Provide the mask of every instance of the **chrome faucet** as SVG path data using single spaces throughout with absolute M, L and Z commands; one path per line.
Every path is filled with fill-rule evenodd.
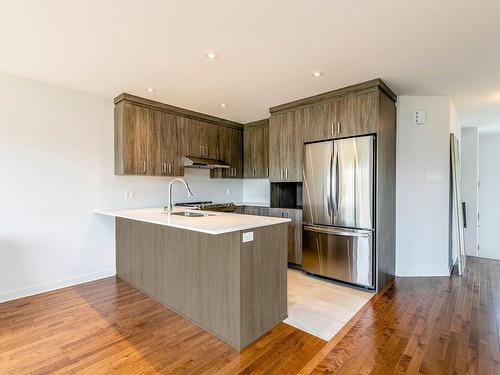
M 194 195 L 193 194 L 188 185 L 185 179 L 181 178 L 175 178 L 170 181 L 169 185 L 169 189 L 168 206 L 164 208 L 165 210 L 168 214 L 172 213 L 173 208 L 172 207 L 172 186 L 176 181 L 181 182 L 184 184 L 188 197 L 192 197 Z

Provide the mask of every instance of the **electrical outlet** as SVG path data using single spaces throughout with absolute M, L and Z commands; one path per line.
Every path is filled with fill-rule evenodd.
M 135 193 L 132 191 L 125 191 L 124 194 L 124 199 L 127 200 L 131 200 L 135 198 Z
M 254 232 L 244 232 L 242 236 L 242 242 L 250 242 L 254 240 Z

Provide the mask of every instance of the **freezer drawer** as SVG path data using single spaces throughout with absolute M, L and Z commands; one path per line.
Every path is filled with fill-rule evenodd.
M 374 288 L 373 267 L 373 235 L 372 231 L 366 230 L 357 230 L 342 228 L 304 225 L 303 230 L 303 267 L 304 271 L 314 274 L 359 285 L 370 288 Z

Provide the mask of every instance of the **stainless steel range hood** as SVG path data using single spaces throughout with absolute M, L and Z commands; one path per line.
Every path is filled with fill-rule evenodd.
M 213 169 L 218 168 L 226 169 L 231 167 L 227 163 L 221 160 L 201 157 L 185 156 L 184 159 L 184 166 L 192 168 Z

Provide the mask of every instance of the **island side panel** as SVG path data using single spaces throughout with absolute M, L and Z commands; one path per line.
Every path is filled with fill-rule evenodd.
M 241 348 L 240 328 L 240 232 L 217 235 L 213 235 L 125 219 L 117 218 L 116 227 L 117 276 L 144 291 L 161 302 L 203 327 L 237 348 Z
M 241 253 L 240 257 L 241 267 L 241 348 L 245 347 L 263 335 L 287 317 L 287 265 L 288 223 L 248 230 L 254 232 L 254 241 L 241 243 Z M 241 231 L 242 235 L 249 231 Z

